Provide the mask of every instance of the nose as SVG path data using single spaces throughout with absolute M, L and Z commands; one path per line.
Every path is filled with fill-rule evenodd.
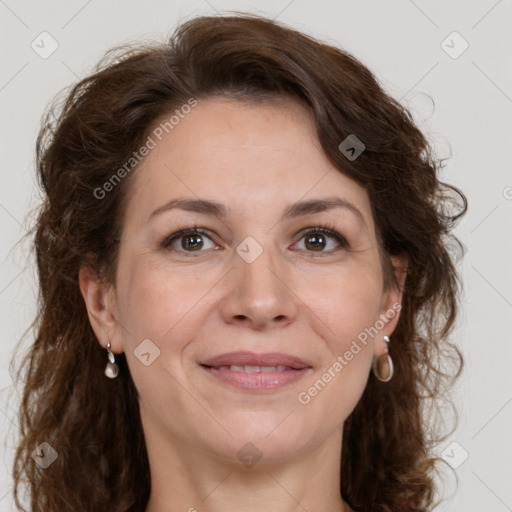
M 291 282 L 291 272 L 275 253 L 267 248 L 253 261 L 249 263 L 237 253 L 234 254 L 234 268 L 228 275 L 228 290 L 222 305 L 221 315 L 226 323 L 244 325 L 256 330 L 265 330 L 277 327 L 283 327 L 294 321 L 298 312 L 298 298 L 293 291 L 293 286 Z

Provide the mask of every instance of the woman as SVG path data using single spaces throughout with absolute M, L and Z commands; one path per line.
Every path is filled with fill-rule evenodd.
M 458 277 L 445 244 L 451 229 L 467 208 L 463 193 L 437 179 L 440 165 L 407 111 L 383 91 L 370 71 L 350 55 L 272 21 L 251 15 L 196 18 L 181 25 L 168 43 L 110 53 L 94 73 L 73 88 L 57 115 L 49 113 L 38 139 L 38 172 L 45 198 L 34 230 L 41 299 L 36 338 L 23 366 L 22 434 L 15 461 L 16 503 L 23 478 L 28 480 L 32 511 L 288 511 L 426 511 L 434 505 L 436 459 L 430 450 L 437 436 L 424 415 L 461 368 L 462 357 L 448 339 L 457 314 Z M 460 197 L 461 211 L 450 214 L 454 198 L 453 191 Z M 451 374 L 444 363 L 451 356 Z

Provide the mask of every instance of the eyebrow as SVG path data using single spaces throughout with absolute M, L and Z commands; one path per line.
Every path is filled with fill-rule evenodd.
M 346 200 L 335 196 L 311 200 L 301 201 L 288 205 L 280 218 L 279 222 L 290 219 L 321 212 L 336 208 L 343 208 L 351 212 L 365 225 L 365 218 L 358 208 Z M 223 219 L 227 218 L 232 210 L 223 204 L 212 200 L 185 198 L 182 197 L 173 199 L 153 211 L 150 215 L 148 220 L 160 214 L 177 208 L 183 210 L 217 217 Z

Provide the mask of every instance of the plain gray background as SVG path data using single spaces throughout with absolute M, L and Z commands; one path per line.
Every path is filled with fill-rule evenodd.
M 497 512 L 512 510 L 510 426 L 512 422 L 511 343 L 512 290 L 511 259 L 512 175 L 510 171 L 512 131 L 512 71 L 510 66 L 512 1 L 334 0 L 226 1 L 222 0 L 170 1 L 30 1 L 0 0 L 1 73 L 0 78 L 1 127 L 0 206 L 0 314 L 1 324 L 0 403 L 0 429 L 2 440 L 0 468 L 0 512 L 12 510 L 12 484 L 10 476 L 16 423 L 16 409 L 8 363 L 36 310 L 37 282 L 27 243 L 15 246 L 31 224 L 30 209 L 37 205 L 37 186 L 34 169 L 35 142 L 42 113 L 50 100 L 63 88 L 86 76 L 107 49 L 125 42 L 164 40 L 179 21 L 200 14 L 239 10 L 262 13 L 351 52 L 370 68 L 392 95 L 408 107 L 441 156 L 451 156 L 443 172 L 443 180 L 459 186 L 469 198 L 469 211 L 455 232 L 467 250 L 459 265 L 464 282 L 463 309 L 454 338 L 465 354 L 466 367 L 454 395 L 460 411 L 459 427 L 438 452 L 458 468 L 444 479 L 447 499 L 436 511 Z M 40 55 L 31 47 L 32 41 L 40 53 L 59 45 L 51 55 Z

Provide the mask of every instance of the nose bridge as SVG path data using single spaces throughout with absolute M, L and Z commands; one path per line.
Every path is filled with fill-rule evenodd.
M 279 264 L 276 250 L 272 245 L 272 236 L 267 236 L 264 242 L 265 246 L 261 245 L 254 237 L 250 236 L 239 244 L 236 250 L 237 255 L 235 259 L 235 263 L 236 273 L 242 289 L 245 294 L 250 295 L 262 302 L 270 302 L 276 299 L 278 295 L 282 294 L 283 283 L 275 276 L 280 274 L 280 270 L 283 266 Z M 259 237 L 261 241 L 263 237 Z
M 290 274 L 281 260 L 277 251 L 272 245 L 272 236 L 262 237 L 261 241 L 265 238 L 264 244 L 260 244 L 255 238 L 250 236 L 245 239 L 237 246 L 233 261 L 234 269 L 226 313 L 229 315 L 230 319 L 243 317 L 261 327 L 267 323 L 276 320 L 282 321 L 286 319 L 290 320 L 296 313 L 296 306 L 293 294 L 286 283 L 289 279 Z

